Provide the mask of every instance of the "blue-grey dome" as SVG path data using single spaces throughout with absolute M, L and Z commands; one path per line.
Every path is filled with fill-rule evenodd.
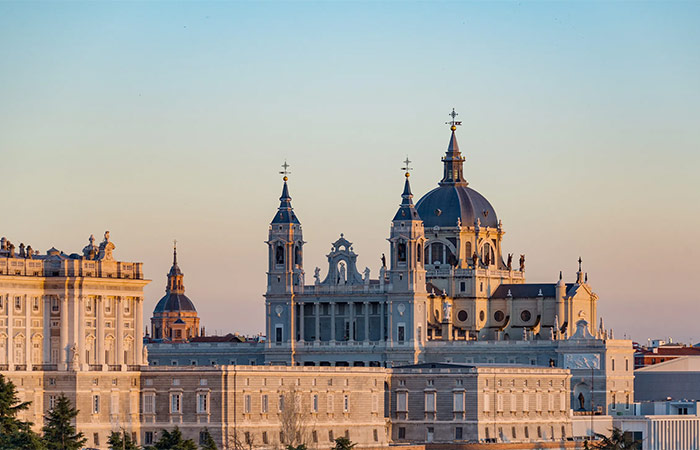
M 154 310 L 154 313 L 167 312 L 190 311 L 196 312 L 194 305 L 188 297 L 181 293 L 169 292 L 158 302 Z
M 445 227 L 457 227 L 457 219 L 460 219 L 462 226 L 472 226 L 478 217 L 481 226 L 497 228 L 498 224 L 496 212 L 488 200 L 476 191 L 463 184 L 443 184 L 424 195 L 416 204 L 416 208 L 424 224 L 426 231 L 434 226 Z

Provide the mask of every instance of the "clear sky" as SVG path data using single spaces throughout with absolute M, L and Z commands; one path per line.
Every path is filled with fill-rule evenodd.
M 375 278 L 402 188 L 401 162 L 407 155 L 414 161 L 411 181 L 417 198 L 436 185 L 449 135 L 447 113 L 455 106 L 464 124 L 458 132 L 470 185 L 491 200 L 507 232 L 503 251 L 527 255 L 527 279 L 531 282 L 555 282 L 561 269 L 571 281 L 581 255 L 607 325 L 638 340 L 668 336 L 699 343 L 700 215 L 700 2 L 528 2 L 312 2 L 180 2 L 0 3 L 0 165 L 2 172 L 0 235 L 44 251 L 54 245 L 68 253 L 80 251 L 92 232 L 99 238 L 109 228 L 118 260 L 144 261 L 146 276 L 154 281 L 146 288 L 146 318 L 163 293 L 175 238 L 187 291 L 208 331 L 263 332 L 267 227 L 279 203 L 281 163 L 291 163 L 290 188 L 294 206 L 304 228 L 307 280 L 318 265 L 325 274 L 325 254 L 341 232 L 354 243 L 359 267 L 369 266 Z

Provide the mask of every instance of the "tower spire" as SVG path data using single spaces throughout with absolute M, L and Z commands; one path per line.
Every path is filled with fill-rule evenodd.
M 453 109 L 449 116 L 453 119 L 445 123 L 450 125 L 451 137 L 446 154 L 442 159 L 444 166 L 444 173 L 443 178 L 440 182 L 439 185 L 454 184 L 468 184 L 464 178 L 463 173 L 463 164 L 465 160 L 461 155 L 455 132 L 457 126 L 461 126 L 463 122 L 455 120 L 458 113 Z
M 177 240 L 173 240 L 173 266 L 176 266 L 177 264 L 177 249 L 176 244 L 177 246 Z
M 288 185 L 287 183 L 288 179 L 287 175 L 291 173 L 288 169 L 289 165 L 285 159 L 285 163 L 280 166 L 284 169 L 278 173 L 283 174 L 283 187 L 280 199 L 280 205 L 277 213 L 271 223 L 294 223 L 298 224 L 299 222 L 293 210 L 291 203 L 291 197 L 289 193 Z

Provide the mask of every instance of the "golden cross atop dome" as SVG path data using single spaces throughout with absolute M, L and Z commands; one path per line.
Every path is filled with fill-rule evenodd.
M 456 131 L 456 126 L 461 126 L 463 122 L 454 120 L 458 114 L 455 110 L 454 107 L 451 113 L 448 115 L 452 117 L 452 120 L 444 123 L 451 125 L 450 128 L 452 131 Z
M 409 170 L 414 170 L 409 166 L 411 162 L 408 157 L 407 155 L 405 161 L 403 161 L 404 165 L 405 166 L 400 169 L 403 170 L 405 172 L 405 176 L 408 177 L 410 176 Z
M 288 179 L 287 175 L 291 173 L 288 169 L 291 166 L 287 163 L 286 159 L 284 163 L 280 166 L 284 169 L 278 173 L 285 175 L 283 177 L 283 179 L 286 182 Z

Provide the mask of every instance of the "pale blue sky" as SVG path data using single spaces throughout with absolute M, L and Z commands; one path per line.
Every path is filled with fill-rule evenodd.
M 437 184 L 448 139 L 447 113 L 455 106 L 464 124 L 458 135 L 470 184 L 492 202 L 506 230 L 505 251 L 527 254 L 527 280 L 554 283 L 560 270 L 571 280 L 579 254 L 600 299 L 599 310 L 620 338 L 625 332 L 640 340 L 671 335 L 678 339 L 700 341 L 695 318 L 700 314 L 700 295 L 692 283 L 700 271 L 699 142 L 700 126 L 700 4 L 696 2 L 425 2 L 276 3 L 124 2 L 0 2 L 0 153 L 4 174 L 0 235 L 45 251 L 53 245 L 70 253 L 83 248 L 89 235 L 111 230 L 119 259 L 143 261 L 152 284 L 146 289 L 148 313 L 162 294 L 171 256 L 171 240 L 177 237 L 187 291 L 208 330 L 262 332 L 267 225 L 275 211 L 281 187 L 278 170 L 285 157 L 292 164 L 290 182 L 293 203 L 305 229 L 307 274 L 323 264 L 329 245 L 342 231 L 355 245 L 362 266 L 376 272 L 402 188 L 401 162 L 407 154 L 414 161 L 412 183 L 417 198 Z

